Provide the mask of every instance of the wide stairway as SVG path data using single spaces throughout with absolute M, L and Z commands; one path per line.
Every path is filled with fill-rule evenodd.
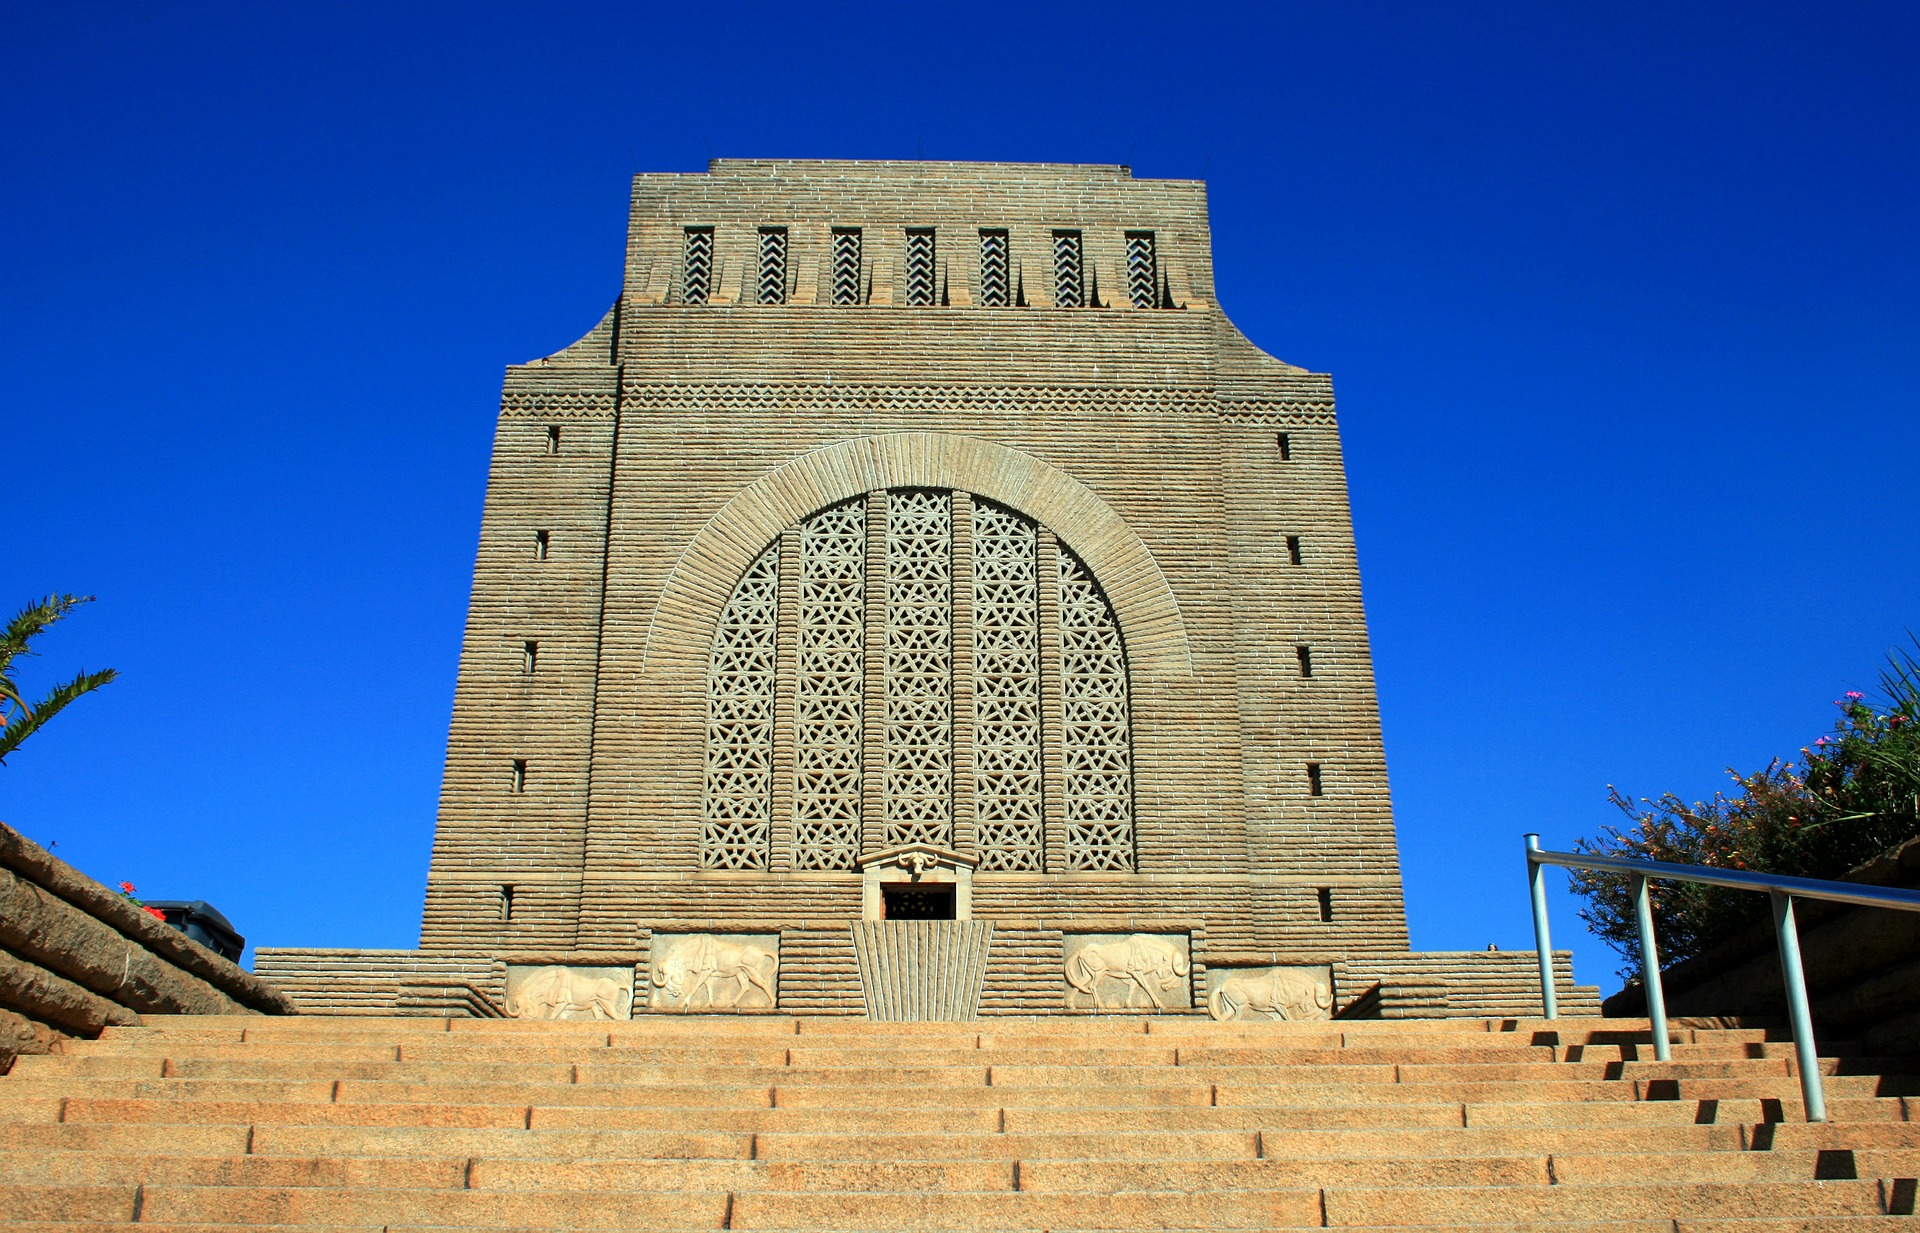
M 1826 1062 L 1832 1123 L 1804 1124 L 1789 1046 L 1759 1030 L 1676 1030 L 1673 1063 L 1654 1063 L 1645 1022 L 1602 1019 L 1239 1024 L 1188 1018 L 993 1020 L 963 1024 L 890 1024 L 841 1019 L 659 1017 L 611 1024 L 425 1019 L 154 1018 L 52 1056 L 22 1058 L 0 1084 L 0 1223 L 27 1228 L 222 1227 L 696 1230 L 1030 1230 L 1375 1227 L 1800 1230 L 1882 1227 L 1913 1211 L 1920 1139 L 1903 1063 L 1860 1058 Z

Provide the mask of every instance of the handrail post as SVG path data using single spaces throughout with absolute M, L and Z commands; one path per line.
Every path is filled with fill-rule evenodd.
M 1635 875 L 1633 879 L 1633 895 L 1638 927 L 1643 973 L 1643 988 L 1645 993 L 1656 1060 L 1666 1062 L 1672 1060 L 1662 983 L 1649 896 L 1649 883 L 1647 877 Z
M 1540 850 L 1538 833 L 1528 833 L 1525 838 L 1532 909 L 1542 993 L 1543 1017 L 1549 1020 L 1557 1019 L 1558 1011 L 1547 908 L 1543 866 L 1533 859 L 1532 854 Z
M 1827 1119 L 1822 1080 L 1811 1020 L 1810 1008 L 1804 977 L 1792 896 L 1781 891 L 1770 891 L 1778 946 L 1807 1121 L 1824 1123 Z

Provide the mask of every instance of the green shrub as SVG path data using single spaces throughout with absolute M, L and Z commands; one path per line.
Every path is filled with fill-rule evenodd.
M 1575 842 L 1579 852 L 1828 879 L 1840 878 L 1884 851 L 1920 833 L 1920 660 L 1906 650 L 1895 650 L 1881 679 L 1884 700 L 1875 703 L 1853 690 L 1834 703 L 1842 711 L 1831 732 L 1801 750 L 1798 760 L 1777 760 L 1748 776 L 1729 770 L 1737 789 L 1691 805 L 1672 793 L 1637 803 L 1610 787 L 1611 800 L 1631 821 L 1623 827 L 1604 827 L 1597 838 Z M 1768 915 L 1767 897 L 1755 892 L 1655 881 L 1650 894 L 1663 963 L 1695 956 Z M 1629 876 L 1571 869 L 1573 889 L 1588 901 L 1580 915 L 1594 933 L 1630 960 L 1622 975 L 1638 977 L 1639 951 Z

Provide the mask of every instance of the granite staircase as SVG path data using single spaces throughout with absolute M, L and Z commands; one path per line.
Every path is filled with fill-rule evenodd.
M 1673 1062 L 1654 1063 L 1645 1021 L 1588 1019 L 1224 1024 L 1189 1017 L 989 1020 L 962 1024 L 892 1024 L 843 1019 L 653 1017 L 610 1024 L 414 1018 L 153 1018 L 48 1056 L 22 1058 L 0 1084 L 0 1223 L 23 1229 L 142 1228 L 788 1230 L 1238 1229 L 1303 1227 L 1761 1231 L 1886 1228 L 1913 1211 L 1920 1164 L 1919 1082 L 1904 1062 L 1845 1056 L 1825 1061 L 1832 1123 L 1803 1123 L 1790 1045 L 1755 1029 L 1677 1029 Z

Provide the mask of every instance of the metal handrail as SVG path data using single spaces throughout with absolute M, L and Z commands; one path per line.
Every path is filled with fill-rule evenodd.
M 1824 1122 L 1827 1116 L 1794 912 L 1795 897 L 1920 912 L 1920 891 L 1691 865 L 1542 850 L 1537 833 L 1524 836 L 1545 1019 L 1559 1017 L 1542 867 L 1548 865 L 1628 874 L 1632 879 L 1643 975 L 1656 1060 L 1671 1061 L 1671 1049 L 1648 888 L 1650 878 L 1767 892 L 1770 896 L 1807 1121 Z

